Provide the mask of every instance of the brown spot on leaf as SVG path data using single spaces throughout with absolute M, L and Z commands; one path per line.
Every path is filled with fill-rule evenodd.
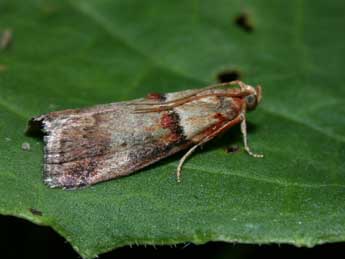
M 4 72 L 7 68 L 7 66 L 3 64 L 0 64 L 0 72 Z
M 34 215 L 38 216 L 42 216 L 43 215 L 42 211 L 39 210 L 34 208 L 29 208 L 29 211 Z
M 239 80 L 241 79 L 241 75 L 240 71 L 236 70 L 225 70 L 221 72 L 217 75 L 217 80 L 221 83 L 231 82 L 232 81 Z
M 226 153 L 235 153 L 239 151 L 239 146 L 237 145 L 232 145 L 225 148 Z
M 243 13 L 239 15 L 235 18 L 235 24 L 243 30 L 247 32 L 252 32 L 254 29 L 254 27 L 249 15 L 247 14 L 249 13 Z

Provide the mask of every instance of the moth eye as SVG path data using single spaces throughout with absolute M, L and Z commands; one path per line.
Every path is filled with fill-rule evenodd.
M 254 95 L 250 95 L 246 97 L 246 100 L 247 106 L 250 110 L 251 109 L 255 108 L 257 100 L 256 96 Z

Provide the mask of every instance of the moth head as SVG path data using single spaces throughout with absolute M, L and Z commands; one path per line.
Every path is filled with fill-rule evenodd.
M 262 93 L 261 86 L 259 85 L 255 87 L 255 88 L 251 86 L 248 86 L 249 94 L 245 97 L 246 105 L 246 106 L 248 110 L 252 110 L 256 108 L 256 107 L 261 101 L 262 97 Z

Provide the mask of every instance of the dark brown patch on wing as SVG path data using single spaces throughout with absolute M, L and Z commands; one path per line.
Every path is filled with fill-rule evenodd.
M 52 140 L 51 150 L 47 150 L 47 163 L 62 163 L 89 158 L 95 157 L 106 153 L 110 144 L 110 133 L 98 126 L 102 123 L 102 119 L 99 115 L 95 114 L 89 117 L 81 116 L 69 117 L 67 122 L 59 127 L 51 130 L 51 135 L 57 134 L 54 130 L 59 132 L 58 137 Z
M 96 169 L 102 161 L 102 157 L 90 157 L 92 158 L 87 158 L 71 162 L 55 164 L 46 164 L 44 172 L 45 176 L 45 181 L 49 186 L 53 187 L 58 186 L 62 186 L 65 188 L 72 188 L 85 186 L 90 184 L 91 177 L 96 173 Z
M 133 151 L 129 153 L 129 160 L 134 164 L 140 163 L 144 163 L 148 161 L 153 159 L 153 158 L 161 156 L 164 151 L 164 145 L 163 145 L 160 143 L 154 143 L 152 144 L 148 144 L 144 146 L 137 150 L 133 150 Z
M 165 137 L 164 141 L 168 144 L 174 142 L 175 144 L 183 142 L 187 139 L 186 138 L 183 131 L 183 125 L 180 125 L 180 118 L 177 112 L 173 111 L 168 111 L 170 112 L 163 112 L 161 118 L 160 123 L 162 128 L 165 129 L 169 129 L 171 133 L 167 136 Z
M 67 110 L 66 112 L 52 113 L 33 119 L 30 124 L 37 129 L 41 128 L 45 134 L 44 139 L 46 144 L 44 151 L 45 158 L 44 173 L 45 182 L 51 187 L 60 186 L 67 188 L 77 187 L 90 184 L 90 180 L 105 155 L 109 152 L 111 141 L 111 135 L 106 128 L 102 127 L 106 122 L 103 116 L 98 113 L 82 114 L 77 111 L 71 113 Z

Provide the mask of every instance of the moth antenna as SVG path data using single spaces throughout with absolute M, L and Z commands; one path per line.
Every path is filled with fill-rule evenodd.
M 134 113 L 145 113 L 158 112 L 171 110 L 174 107 L 164 106 L 160 106 L 162 107 L 148 108 L 136 108 L 134 111 Z
M 188 157 L 190 157 L 192 154 L 196 149 L 198 147 L 203 144 L 201 143 L 203 142 L 199 142 L 199 143 L 195 145 L 191 148 L 188 150 L 180 160 L 177 168 L 176 175 L 177 182 L 181 182 L 181 174 L 183 165 Z
M 223 87 L 231 85 L 240 85 L 241 89 L 246 85 L 241 81 L 237 80 L 235 81 L 222 83 L 216 84 L 206 87 L 203 89 L 192 94 L 179 99 L 172 100 L 159 103 L 153 102 L 149 102 L 131 103 L 127 103 L 126 105 L 140 106 L 141 105 L 151 105 L 158 106 L 170 104 L 174 104 L 177 101 L 188 100 L 192 97 L 196 96 L 198 94 L 203 92 L 207 90 L 211 90 L 211 89 Z
M 231 85 L 239 85 L 242 91 L 243 89 L 244 91 L 246 84 L 245 83 L 239 80 L 234 80 L 236 81 L 232 81 L 228 84 Z
M 243 92 L 238 93 L 222 94 L 218 94 L 212 93 L 198 96 L 194 95 L 187 97 L 189 98 L 183 97 L 185 98 L 178 99 L 171 101 L 172 105 L 169 105 L 170 103 L 167 106 L 165 103 L 161 104 L 156 104 L 155 106 L 157 107 L 149 108 L 137 108 L 135 109 L 135 113 L 140 113 L 159 112 L 174 109 L 172 108 L 177 107 L 189 102 L 197 100 L 211 96 L 215 96 L 234 97 L 242 97 L 247 95 L 245 91 Z M 144 104 L 140 103 L 139 102 L 138 106 Z

